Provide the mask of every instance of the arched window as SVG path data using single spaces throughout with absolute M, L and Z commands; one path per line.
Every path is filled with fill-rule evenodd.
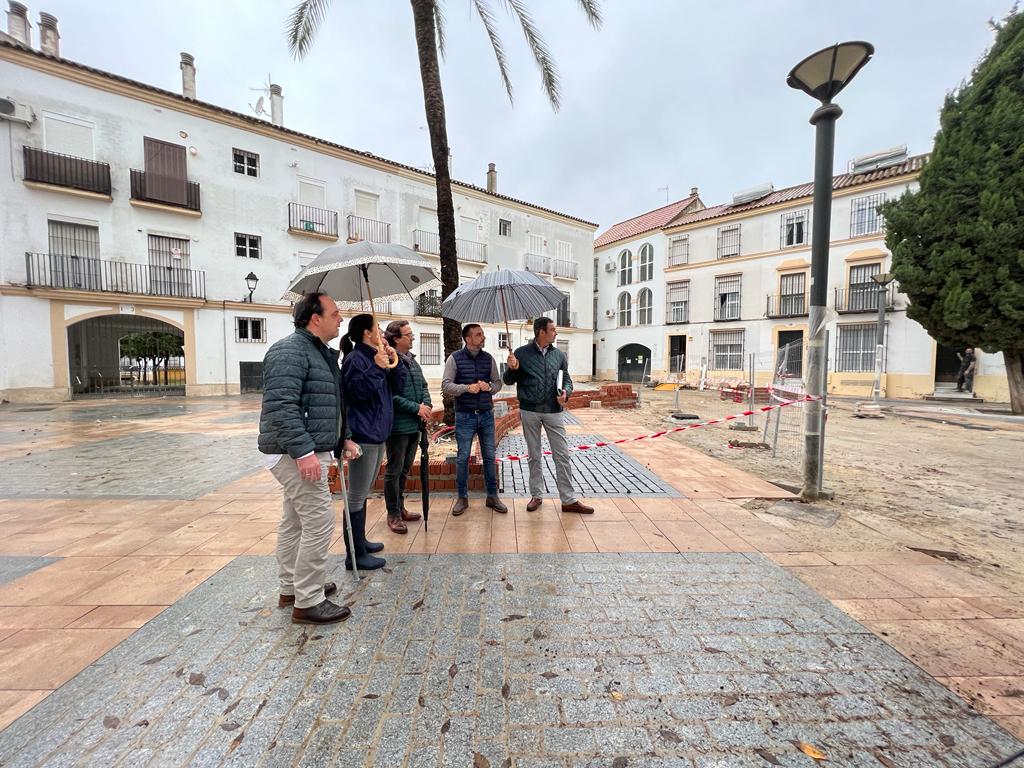
M 626 292 L 622 292 L 618 298 L 618 327 L 626 327 L 632 324 L 631 316 L 632 318 L 631 296 Z
M 653 279 L 654 275 L 654 253 L 652 244 L 644 244 L 639 251 L 639 281 L 641 282 Z
M 653 317 L 653 298 L 651 290 L 645 288 L 640 291 L 638 295 L 638 321 L 640 325 L 651 325 Z
M 632 284 L 632 270 L 633 260 L 631 251 L 627 249 L 621 252 L 619 256 L 619 274 L 618 285 L 620 286 Z

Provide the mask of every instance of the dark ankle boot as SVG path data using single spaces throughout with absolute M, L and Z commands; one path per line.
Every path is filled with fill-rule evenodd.
M 375 570 L 383 567 L 386 563 L 385 559 L 376 557 L 368 552 L 365 534 L 366 508 L 365 504 L 359 509 L 350 509 L 350 515 L 352 522 L 353 536 L 355 547 L 355 562 L 359 570 Z M 352 570 L 352 552 L 348 550 L 348 539 L 346 534 L 346 548 L 347 552 L 345 564 L 346 570 Z

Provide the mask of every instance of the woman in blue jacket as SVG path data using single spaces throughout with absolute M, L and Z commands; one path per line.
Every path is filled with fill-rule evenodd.
M 366 541 L 366 502 L 383 460 L 386 441 L 393 427 L 393 393 L 402 391 L 406 374 L 405 366 L 387 368 L 398 353 L 383 341 L 371 314 L 360 314 L 351 318 L 347 332 L 341 339 L 341 348 L 344 358 L 341 368 L 346 400 L 348 429 L 361 450 L 360 456 L 349 462 L 348 498 L 355 552 L 347 552 L 346 568 L 352 570 L 352 557 L 361 571 L 382 568 L 386 561 L 370 553 L 382 550 L 384 545 Z M 345 541 L 347 550 L 349 546 L 347 535 Z

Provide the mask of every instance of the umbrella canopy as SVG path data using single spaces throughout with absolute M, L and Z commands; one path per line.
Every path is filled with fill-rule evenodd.
M 558 307 L 565 298 L 558 288 L 534 273 L 522 270 L 501 270 L 492 272 L 483 272 L 474 280 L 458 287 L 442 302 L 441 316 L 462 322 L 495 323 L 538 317 Z
M 351 244 L 330 246 L 320 253 L 292 282 L 283 299 L 295 301 L 304 293 L 317 290 L 325 292 L 343 309 L 362 309 L 372 296 L 375 302 L 401 301 L 416 297 L 430 290 L 440 288 L 440 281 L 430 265 L 421 255 L 409 248 L 398 244 L 378 243 L 363 240 Z

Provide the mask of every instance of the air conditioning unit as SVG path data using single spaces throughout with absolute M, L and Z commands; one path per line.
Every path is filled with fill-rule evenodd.
M 19 103 L 12 99 L 7 97 L 2 97 L 0 100 L 0 119 L 21 123 L 28 125 L 34 122 L 35 116 L 32 110 L 28 105 Z
M 616 269 L 616 265 L 613 259 L 605 262 L 604 268 L 606 272 L 614 272 Z
M 612 309 L 607 309 L 605 312 L 605 316 L 608 318 L 612 318 L 615 317 L 616 312 Z

